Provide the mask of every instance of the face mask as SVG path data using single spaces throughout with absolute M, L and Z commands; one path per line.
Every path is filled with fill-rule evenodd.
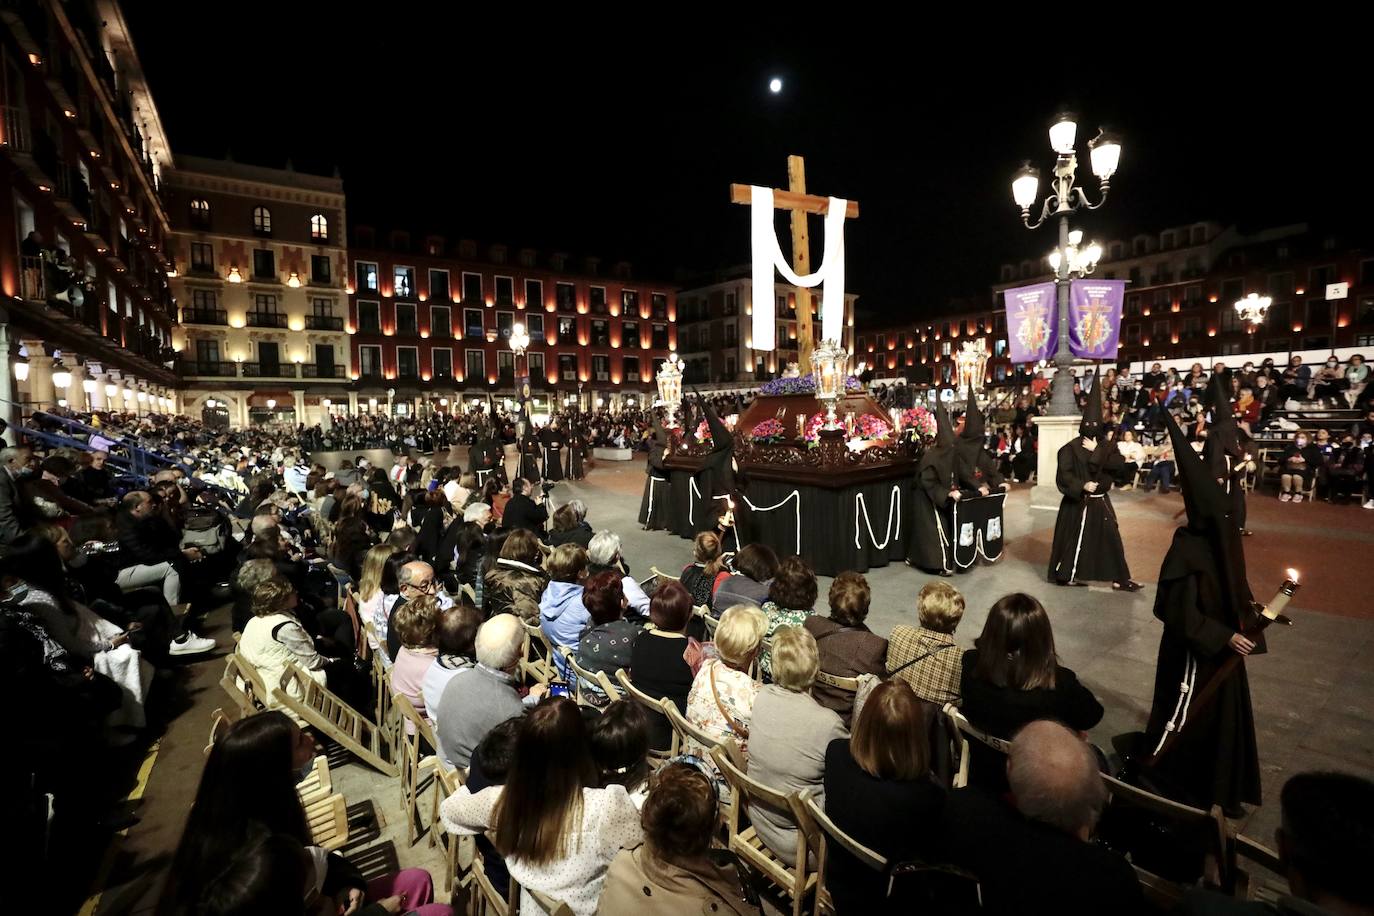
M 369 498 L 370 494 L 370 490 L 364 489 L 361 494 L 362 498 L 365 499 Z
M 1298 448 L 1303 448 L 1308 444 L 1306 439 L 1298 438 L 1295 442 Z

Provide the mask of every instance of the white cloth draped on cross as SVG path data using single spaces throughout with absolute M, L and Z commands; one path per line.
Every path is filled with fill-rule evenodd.
M 820 268 L 813 273 L 802 276 L 795 273 L 782 254 L 774 227 L 774 193 L 770 188 L 751 185 L 752 253 L 753 264 L 752 327 L 752 349 L 767 351 L 777 348 L 774 286 L 775 268 L 789 283 L 806 288 L 823 286 L 820 310 L 821 328 L 820 340 L 840 340 L 843 332 L 844 312 L 844 249 L 843 230 L 848 203 L 845 199 L 830 197 L 825 224 L 824 252 Z

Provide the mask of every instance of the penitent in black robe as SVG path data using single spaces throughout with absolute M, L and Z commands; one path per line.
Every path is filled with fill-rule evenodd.
M 668 470 L 663 466 L 668 433 L 656 415 L 653 419 L 654 431 L 646 465 L 646 477 L 638 520 L 639 524 L 647 530 L 661 530 L 669 527 L 671 497 Z
M 1082 436 L 1072 440 L 1059 450 L 1056 483 L 1063 496 L 1056 523 L 1047 576 L 1050 581 L 1100 581 L 1123 582 L 1131 579 L 1116 518 L 1108 493 L 1112 483 L 1113 464 L 1121 462 L 1117 450 L 1099 447 L 1098 451 L 1090 453 L 1082 446 Z M 1085 493 L 1083 487 L 1090 480 L 1098 481 L 1096 493 Z
M 917 469 L 914 490 L 914 506 L 906 559 L 910 565 L 929 572 L 954 572 L 953 537 L 950 518 L 951 489 L 957 487 L 956 456 L 953 446 L 932 446 L 922 457 Z
M 518 476 L 535 483 L 541 480 L 539 462 L 541 451 L 541 446 L 535 435 L 527 433 L 521 439 L 518 446 L 519 456 L 519 465 Z
M 1261 804 L 1261 786 L 1257 744 L 1247 676 L 1243 661 L 1231 671 L 1207 705 L 1195 710 L 1189 700 L 1209 682 L 1221 664 L 1234 654 L 1228 644 L 1232 634 L 1252 624 L 1254 619 L 1239 622 L 1224 597 L 1218 573 L 1225 561 L 1214 553 L 1207 538 L 1180 527 L 1161 569 L 1154 614 L 1164 625 L 1159 649 L 1152 710 L 1146 732 L 1146 755 L 1156 752 L 1171 720 L 1180 735 L 1157 763 L 1140 769 L 1140 781 L 1161 794 L 1205 809 L 1216 803 L 1229 810 L 1240 803 Z M 1265 650 L 1262 635 L 1256 638 L 1258 652 Z
M 540 432 L 539 440 L 543 448 L 543 478 L 547 481 L 554 482 L 562 480 L 564 476 L 563 472 L 562 457 L 566 444 L 566 437 L 562 430 L 549 428 Z
M 569 480 L 582 480 L 585 476 L 584 464 L 587 452 L 587 438 L 580 430 L 569 433 L 566 463 L 566 475 Z

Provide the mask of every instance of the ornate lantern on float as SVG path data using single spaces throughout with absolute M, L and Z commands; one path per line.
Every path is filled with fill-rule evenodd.
M 676 426 L 675 407 L 681 401 L 684 364 L 680 357 L 675 353 L 669 356 L 658 369 L 656 380 L 659 396 L 659 406 L 665 406 L 667 413 L 666 423 L 670 429 Z
M 825 428 L 832 429 L 837 428 L 836 409 L 837 402 L 844 394 L 849 354 L 839 341 L 825 340 L 814 350 L 811 357 L 815 387 L 815 397 L 826 406 L 827 414 Z
M 974 341 L 965 341 L 956 356 L 958 391 L 971 388 L 976 391 L 982 389 L 984 385 L 986 367 L 989 357 L 985 339 L 979 338 Z

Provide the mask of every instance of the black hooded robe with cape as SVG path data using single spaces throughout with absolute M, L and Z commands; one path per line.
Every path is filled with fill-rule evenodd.
M 954 447 L 957 455 L 957 472 L 961 488 L 976 491 L 985 485 L 992 491 L 1000 490 L 1004 478 L 998 468 L 998 462 L 985 448 L 985 417 L 975 402 L 972 387 L 968 391 L 968 408 L 966 412 L 964 429 Z
M 1245 466 L 1246 462 L 1245 449 L 1240 438 L 1240 431 L 1234 419 L 1229 394 L 1229 372 L 1213 374 L 1208 393 L 1213 418 L 1205 441 L 1202 455 L 1214 478 L 1220 483 L 1228 498 L 1232 519 L 1238 529 L 1244 531 L 1247 517 L 1246 498 L 1242 482 L 1246 473 Z
M 669 473 L 663 463 L 669 440 L 667 431 L 657 414 L 651 414 L 652 434 L 646 469 L 646 477 L 638 520 L 640 525 L 647 530 L 660 530 L 668 528 L 671 508 L 671 495 Z
M 532 430 L 527 430 L 525 434 L 520 438 L 518 446 L 519 460 L 518 476 L 528 480 L 532 483 L 537 483 L 541 480 L 539 462 L 541 447 L 539 442 Z
M 578 427 L 574 427 L 569 431 L 566 464 L 566 477 L 571 480 L 582 480 L 585 476 L 584 464 L 587 452 L 587 435 Z
M 697 531 L 713 531 L 721 533 L 723 550 L 737 551 L 751 540 L 749 527 L 751 516 L 744 494 L 745 481 L 734 460 L 734 442 L 733 435 L 706 399 L 698 399 L 711 435 L 712 449 L 704 458 L 702 469 L 697 476 L 701 498 L 698 504 Z M 733 508 L 733 529 L 721 527 L 727 511 Z
M 550 425 L 540 432 L 538 438 L 543 450 L 543 480 L 550 482 L 560 481 L 564 478 L 562 453 L 566 444 L 566 437 L 562 430 Z
M 1256 735 L 1247 675 L 1243 661 L 1231 670 L 1207 704 L 1198 710 L 1190 702 L 1232 655 L 1230 636 L 1255 624 L 1257 611 L 1246 577 L 1245 562 L 1239 530 L 1230 513 L 1230 500 L 1200 456 L 1190 448 L 1182 431 L 1171 417 L 1169 422 L 1189 524 L 1178 528 L 1161 568 L 1153 614 L 1164 624 L 1159 647 L 1152 709 L 1146 731 L 1145 754 L 1155 754 L 1170 730 L 1179 736 L 1161 757 L 1139 769 L 1140 782 L 1153 790 L 1196 807 L 1208 808 L 1214 803 L 1233 811 L 1242 803 L 1261 804 L 1261 784 Z M 1265 651 L 1262 633 L 1254 637 L 1256 654 Z
M 949 508 L 951 490 L 958 488 L 957 464 L 958 456 L 955 450 L 953 430 L 947 412 L 939 407 L 936 418 L 937 430 L 936 441 L 922 456 L 917 468 L 914 483 L 914 504 L 906 557 L 908 564 L 925 571 L 948 574 L 954 571 L 953 544 Z
M 1080 435 L 1062 447 L 1057 454 L 1056 484 L 1063 497 L 1056 521 L 1047 576 L 1051 582 L 1092 581 L 1128 582 L 1130 574 L 1114 510 L 1108 494 L 1117 469 L 1122 462 L 1119 452 L 1105 441 L 1101 425 L 1100 388 L 1095 376 L 1080 427 Z M 1097 439 L 1097 448 L 1090 453 L 1083 445 L 1084 437 Z M 1084 485 L 1095 480 L 1098 485 L 1094 493 L 1085 492 Z

